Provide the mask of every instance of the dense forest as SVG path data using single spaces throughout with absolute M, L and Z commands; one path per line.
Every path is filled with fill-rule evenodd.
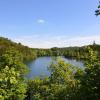
M 75 47 L 57 48 L 57 47 L 49 49 L 44 49 L 30 48 L 26 46 L 24 46 L 20 43 L 16 43 L 6 38 L 0 37 L 0 100 L 62 100 L 100 100 L 100 59 L 99 61 L 100 55 L 100 45 L 95 44 L 81 47 Z M 51 74 L 51 76 L 47 77 L 42 78 L 44 79 L 38 78 L 37 78 L 33 80 L 27 80 L 26 81 L 25 76 L 29 71 L 28 67 L 26 66 L 24 62 L 33 59 L 40 56 L 57 56 L 74 57 L 78 59 L 85 59 L 84 63 L 86 68 L 82 69 L 77 67 L 78 66 L 73 66 L 64 62 L 62 59 L 58 59 L 57 63 L 56 64 L 52 62 L 49 68 L 49 70 Z
M 7 38 L 0 37 L 0 57 L 4 52 L 5 54 L 5 51 L 11 48 L 17 49 L 15 50 L 18 51 L 21 55 L 22 60 L 24 61 L 32 59 L 35 59 L 36 58 L 36 54 L 35 50 L 32 49 L 26 46 L 24 46 L 20 43 L 17 43 L 13 42 Z
M 87 59 L 88 57 L 88 49 L 86 48 L 91 47 L 97 54 L 99 59 L 100 57 L 100 51 L 99 53 L 100 49 L 100 45 L 97 45 L 94 41 L 92 45 L 90 45 L 79 47 L 66 47 L 60 48 L 56 47 L 49 49 L 42 49 L 34 48 L 30 48 L 21 44 L 22 43 L 16 43 L 6 38 L 0 37 L 0 55 L 2 55 L 7 49 L 12 48 L 16 49 L 21 55 L 21 56 L 23 60 L 23 61 L 32 60 L 30 59 L 35 59 L 36 57 L 43 56 L 59 56 L 72 57 L 78 59 Z

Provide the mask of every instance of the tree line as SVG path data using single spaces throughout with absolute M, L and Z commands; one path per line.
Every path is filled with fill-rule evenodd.
M 0 37 L 0 55 L 2 55 L 6 50 L 10 48 L 15 48 L 19 53 L 20 51 L 21 57 L 23 60 L 24 61 L 32 60 L 38 57 L 45 56 L 62 56 L 69 57 L 77 59 L 88 59 L 88 52 L 87 47 L 91 47 L 97 54 L 99 59 L 100 57 L 100 51 L 99 53 L 100 49 L 100 45 L 99 45 L 94 42 L 92 43 L 94 44 L 80 47 L 66 47 L 60 48 L 54 47 L 50 49 L 42 49 L 34 48 L 30 48 L 21 44 L 22 43 L 16 43 L 6 38 Z

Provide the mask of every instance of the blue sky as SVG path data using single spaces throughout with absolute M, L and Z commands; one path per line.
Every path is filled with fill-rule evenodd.
M 96 43 L 100 43 L 100 16 L 96 17 L 94 14 L 94 10 L 95 11 L 98 4 L 98 0 L 0 0 L 0 36 L 2 36 L 7 37 L 16 42 L 21 42 L 21 43 L 30 47 L 37 48 L 45 48 L 56 47 L 79 46 L 90 44 L 91 44 L 95 39 Z

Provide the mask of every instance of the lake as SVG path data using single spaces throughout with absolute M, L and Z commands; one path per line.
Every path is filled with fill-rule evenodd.
M 50 66 L 52 59 L 52 57 L 38 57 L 38 58 L 32 61 L 27 63 L 28 68 L 29 66 L 30 71 L 28 75 L 25 77 L 29 79 L 34 79 L 36 77 L 41 77 L 46 75 L 47 76 L 51 75 L 50 74 L 49 70 L 48 72 L 48 67 Z M 79 67 L 83 67 L 84 66 L 82 62 L 83 61 L 78 61 L 74 59 L 64 58 L 66 57 L 61 57 L 65 62 L 73 65 Z

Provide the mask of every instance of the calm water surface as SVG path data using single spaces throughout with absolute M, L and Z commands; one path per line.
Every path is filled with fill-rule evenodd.
M 27 63 L 27 65 L 30 69 L 30 72 L 27 76 L 28 79 L 34 79 L 36 77 L 41 77 L 46 75 L 47 76 L 51 75 L 50 74 L 49 70 L 48 72 L 48 67 L 49 67 L 52 60 L 52 57 L 41 57 L 37 58 L 37 59 Z M 83 61 L 78 61 L 74 59 L 72 59 L 61 57 L 64 61 L 75 66 L 79 67 L 83 67 L 84 66 L 82 62 Z

